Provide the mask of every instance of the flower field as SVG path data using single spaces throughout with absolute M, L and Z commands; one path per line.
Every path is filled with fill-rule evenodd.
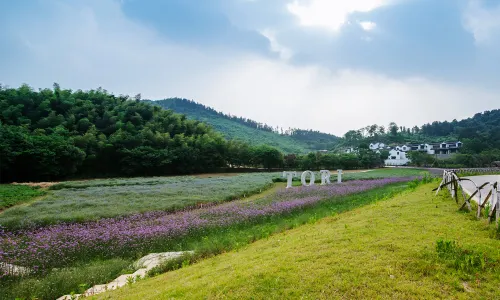
M 192 235 L 197 235 L 210 228 L 223 228 L 247 222 L 253 222 L 266 216 L 281 215 L 313 205 L 325 199 L 357 193 L 394 183 L 407 181 L 411 178 L 404 177 L 357 181 L 321 186 L 303 187 L 291 189 L 282 189 L 266 197 L 251 202 L 243 200 L 215 205 L 205 208 L 171 213 L 163 211 L 141 213 L 115 218 L 109 218 L 79 223 L 58 224 L 34 229 L 27 229 L 14 232 L 0 231 L 0 261 L 32 268 L 42 273 L 55 268 L 68 266 L 76 262 L 89 261 L 96 258 L 133 257 L 159 249 L 173 240 Z
M 252 173 L 232 176 L 222 176 L 218 175 L 202 178 L 190 176 L 108 179 L 100 179 L 84 181 L 66 182 L 53 186 L 43 201 L 36 201 L 25 205 L 8 208 L 0 214 L 0 226 L 10 229 L 16 229 L 42 226 L 64 222 L 81 222 L 128 215 L 153 211 L 174 211 L 203 204 L 232 200 L 257 193 L 269 187 L 271 183 L 271 178 L 278 176 L 278 173 Z

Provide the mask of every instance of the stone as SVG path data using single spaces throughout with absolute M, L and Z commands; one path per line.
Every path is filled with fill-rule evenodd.
M 19 266 L 14 265 L 0 262 L 0 272 L 10 274 L 8 275 L 17 276 L 21 276 L 30 274 L 32 271 L 30 268 Z
M 133 283 L 139 278 L 144 278 L 147 274 L 148 271 L 168 260 L 180 257 L 185 254 L 193 254 L 193 251 L 186 251 L 182 252 L 175 252 L 153 253 L 143 257 L 134 263 L 134 268 L 139 269 L 132 274 L 126 274 L 120 276 L 108 284 L 96 285 L 86 290 L 84 294 L 66 295 L 58 298 L 57 300 L 73 300 L 82 297 L 92 296 L 122 287 L 128 284 Z
M 192 254 L 195 252 L 191 251 L 186 251 L 184 252 L 171 252 L 157 253 L 153 253 L 143 257 L 137 261 L 134 265 L 135 268 L 144 268 L 148 271 L 166 261 L 172 259 L 177 258 L 187 253 Z

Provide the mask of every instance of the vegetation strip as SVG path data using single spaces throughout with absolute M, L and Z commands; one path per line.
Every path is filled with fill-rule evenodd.
M 494 299 L 498 297 L 500 263 L 499 240 L 493 238 L 488 224 L 476 222 L 473 217 L 456 211 L 457 207 L 446 194 L 434 197 L 431 190 L 436 183 L 431 183 L 383 202 L 379 202 L 339 215 L 333 216 L 312 224 L 299 227 L 257 242 L 242 249 L 215 257 L 185 268 L 142 281 L 136 285 L 102 295 L 96 299 L 195 299 L 218 298 L 239 299 L 252 297 L 256 299 L 295 298 L 303 297 L 324 299 L 347 298 L 399 298 L 403 299 L 468 298 Z M 446 241 L 452 241 L 450 247 Z
M 252 221 L 257 218 L 270 215 L 287 213 L 296 209 L 312 205 L 328 197 L 347 195 L 364 191 L 395 182 L 409 181 L 407 177 L 375 180 L 357 181 L 326 186 L 315 186 L 278 191 L 273 197 L 256 202 L 235 202 L 214 206 L 209 208 L 171 214 L 163 212 L 153 212 L 114 219 L 104 219 L 94 222 L 79 224 L 62 224 L 39 229 L 21 231 L 14 233 L 0 231 L 0 261 L 16 265 L 30 267 L 42 272 L 55 267 L 62 267 L 79 260 L 87 260 L 93 257 L 121 257 L 133 255 L 139 252 L 145 252 L 167 240 L 187 235 L 191 232 L 211 227 L 226 227 L 236 223 Z
M 38 188 L 22 185 L 13 184 L 11 185 L 0 184 L 0 211 L 13 206 L 33 200 L 37 197 L 45 195 L 46 192 Z
M 165 240 L 166 244 L 160 245 L 156 252 L 168 250 L 172 251 L 195 250 L 195 256 L 172 262 L 151 271 L 154 275 L 168 270 L 175 269 L 195 261 L 234 249 L 263 238 L 268 237 L 274 233 L 295 227 L 305 223 L 312 222 L 321 218 L 353 209 L 378 200 L 387 198 L 406 189 L 409 183 L 401 182 L 402 183 L 391 184 L 361 193 L 338 197 L 319 202 L 313 206 L 303 208 L 284 215 L 270 215 L 263 218 L 257 219 L 252 222 L 238 223 L 225 228 L 216 227 L 197 232 L 192 232 L 187 236 L 172 240 Z M 47 275 L 37 274 L 24 278 L 18 278 L 6 277 L 0 280 L 0 295 L 5 295 L 6 299 L 11 299 L 16 297 L 25 298 L 53 299 L 70 292 L 81 293 L 91 286 L 109 281 L 117 276 L 116 270 L 123 268 L 123 264 L 116 266 L 109 260 L 99 260 L 91 263 L 96 266 L 102 264 L 102 269 L 97 269 L 84 262 L 75 264 L 74 267 L 53 270 Z M 148 253 L 144 252 L 130 259 L 122 259 L 117 262 L 128 261 L 130 265 L 134 259 Z M 121 274 L 132 273 L 136 270 L 122 270 Z M 98 277 L 91 275 L 97 272 L 104 277 Z M 409 186 L 414 186 L 413 181 Z
M 175 211 L 203 206 L 246 197 L 253 194 L 259 193 L 271 186 L 271 178 L 276 177 L 277 173 L 252 173 L 229 177 L 221 176 L 213 176 L 209 178 L 198 178 L 189 176 L 138 178 L 104 179 L 62 183 L 58 186 L 63 188 L 52 191 L 41 201 L 34 202 L 26 206 L 13 207 L 4 211 L 0 216 L 0 225 L 10 230 L 41 226 L 65 222 L 80 222 L 127 215 L 150 211 Z

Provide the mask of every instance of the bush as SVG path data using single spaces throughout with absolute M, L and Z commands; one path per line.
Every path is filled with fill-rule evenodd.
M 495 262 L 495 261 L 488 259 L 484 253 L 479 253 L 472 250 L 466 250 L 461 248 L 456 241 L 454 241 L 439 239 L 436 244 L 436 251 L 438 255 L 438 258 L 446 262 L 448 265 L 465 274 L 473 274 L 488 267 L 493 267 Z

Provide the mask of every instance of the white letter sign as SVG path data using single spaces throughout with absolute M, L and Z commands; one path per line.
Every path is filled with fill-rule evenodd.
M 342 177 L 343 171 L 341 169 L 337 170 L 338 172 L 338 177 L 337 179 L 338 183 L 342 183 Z
M 287 178 L 287 187 L 285 188 L 289 188 L 292 187 L 292 181 L 293 177 L 296 177 L 297 175 L 297 173 L 295 172 L 288 172 L 284 171 L 283 173 L 283 177 L 286 178 Z
M 301 181 L 303 186 L 310 186 L 314 185 L 315 180 L 315 176 L 313 172 L 311 171 L 304 171 L 301 176 Z M 310 174 L 310 180 L 309 184 L 307 184 L 306 179 L 307 174 Z
M 321 180 L 321 185 L 324 185 L 332 183 L 330 182 L 331 172 L 328 170 L 320 170 Z

